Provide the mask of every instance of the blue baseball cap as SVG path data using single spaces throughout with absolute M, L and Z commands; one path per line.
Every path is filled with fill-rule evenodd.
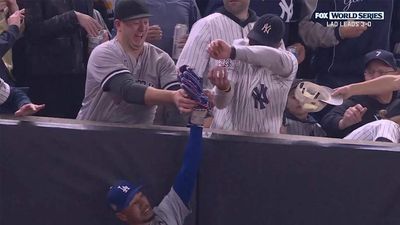
M 108 204 L 114 212 L 119 212 L 128 207 L 130 202 L 131 202 L 135 195 L 141 190 L 142 186 L 142 185 L 137 186 L 128 181 L 124 180 L 119 180 L 111 186 L 107 194 L 107 198 Z
M 367 64 L 373 60 L 379 60 L 383 62 L 394 69 L 395 71 L 397 68 L 397 63 L 395 58 L 392 52 L 387 51 L 382 49 L 377 49 L 366 54 L 364 60 L 364 64 L 366 68 Z

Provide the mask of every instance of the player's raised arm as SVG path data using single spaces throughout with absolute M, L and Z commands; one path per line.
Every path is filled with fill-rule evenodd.
M 185 148 L 184 158 L 181 169 L 176 177 L 173 187 L 178 195 L 182 200 L 184 204 L 188 206 L 193 192 L 198 170 L 199 169 L 202 153 L 202 127 L 193 124 L 190 128 L 190 132 L 189 139 Z

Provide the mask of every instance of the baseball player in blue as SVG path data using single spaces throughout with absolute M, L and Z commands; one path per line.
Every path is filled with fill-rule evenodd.
M 202 152 L 202 126 L 192 125 L 190 128 L 190 133 L 189 140 L 186 146 L 184 159 L 182 167 L 176 178 L 174 183 L 169 193 L 164 198 L 158 206 L 153 209 L 145 195 L 141 191 L 141 186 L 136 186 L 127 181 L 120 181 L 114 184 L 110 189 L 107 196 L 109 205 L 119 219 L 130 225 L 143 224 L 157 224 L 179 225 L 183 224 L 185 218 L 190 212 L 188 206 L 193 191 L 197 173 L 200 163 Z
M 158 224 L 173 225 L 182 225 L 186 217 L 190 212 L 189 207 L 189 203 L 194 187 L 202 155 L 202 125 L 205 118 L 196 120 L 198 121 L 190 123 L 190 133 L 188 142 L 186 146 L 182 166 L 171 189 L 158 206 L 153 209 L 145 195 L 141 191 L 141 186 L 136 186 L 129 182 L 124 180 L 116 182 L 109 190 L 107 196 L 108 204 L 115 213 L 118 218 L 129 225 L 143 224 L 160 225 Z M 208 101 L 201 89 L 200 79 L 188 67 L 183 67 L 181 70 L 180 80 L 182 81 L 181 87 L 187 91 L 190 97 L 199 103 L 198 109 L 204 109 L 203 105 L 207 105 Z

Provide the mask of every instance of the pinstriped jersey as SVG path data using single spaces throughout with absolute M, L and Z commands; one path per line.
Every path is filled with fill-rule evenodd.
M 77 119 L 110 122 L 138 124 L 136 123 L 152 124 L 154 119 L 156 106 L 150 106 L 127 103 L 120 98 L 113 95 L 112 93 L 103 91 L 104 84 L 114 76 L 125 73 L 129 73 L 137 83 L 158 88 L 166 88 L 178 84 L 177 77 L 177 71 L 174 63 L 167 53 L 156 47 L 148 43 L 144 44 L 143 52 L 137 59 L 127 54 L 119 43 L 116 38 L 97 46 L 90 56 L 88 65 L 85 92 L 85 96 L 79 113 Z
M 201 77 L 207 77 L 208 71 L 218 64 L 218 60 L 210 59 L 207 49 L 208 44 L 213 40 L 217 39 L 221 39 L 231 44 L 236 39 L 245 38 L 254 25 L 254 21 L 249 23 L 243 27 L 239 24 L 227 16 L 221 13 L 215 13 L 201 19 L 195 23 L 191 31 L 188 39 L 177 62 L 177 66 L 188 65 L 193 68 L 196 73 Z M 211 84 L 208 82 L 202 84 L 204 87 L 211 88 Z
M 349 134 L 345 137 L 342 139 L 356 140 L 371 141 L 375 141 L 379 138 L 385 138 L 393 142 L 394 143 L 399 143 L 400 139 L 400 125 L 390 120 L 382 119 L 383 120 L 379 120 L 368 123 L 356 129 Z
M 228 69 L 228 75 L 234 92 L 231 100 L 226 100 L 230 102 L 225 109 L 215 109 L 214 119 L 211 127 L 216 129 L 263 133 L 279 133 L 282 123 L 283 115 L 286 105 L 287 96 L 292 83 L 297 71 L 297 60 L 293 54 L 285 50 L 283 44 L 279 49 L 263 46 L 249 46 L 247 41 L 243 40 L 239 45 L 235 45 L 237 55 L 236 60 L 232 60 Z
M 4 103 L 8 98 L 10 94 L 10 86 L 0 78 L 0 105 Z

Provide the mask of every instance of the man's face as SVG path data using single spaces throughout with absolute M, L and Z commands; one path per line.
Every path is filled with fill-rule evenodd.
M 141 19 L 136 19 L 125 21 L 117 21 L 116 24 L 117 30 L 120 35 L 120 38 L 122 38 L 125 45 L 129 46 L 132 50 L 139 50 L 143 48 L 144 43 L 147 36 L 149 25 L 149 19 L 147 18 L 139 18 Z
M 223 0 L 224 6 L 226 10 L 236 16 L 241 13 L 246 12 L 247 12 L 249 8 L 250 0 Z
M 153 219 L 155 215 L 153 210 L 147 198 L 142 192 L 138 192 L 131 201 L 129 205 L 126 209 L 122 210 L 118 216 L 120 219 L 129 224 L 140 224 L 149 222 Z
M 364 72 L 364 76 L 366 81 L 388 74 L 393 73 L 396 71 L 394 69 L 385 63 L 379 60 L 373 60 L 367 64 L 367 66 Z
M 287 110 L 293 115 L 297 117 L 297 116 L 307 114 L 307 112 L 303 109 L 301 104 L 300 103 L 295 97 L 295 91 L 293 90 L 289 92 L 287 103 Z

